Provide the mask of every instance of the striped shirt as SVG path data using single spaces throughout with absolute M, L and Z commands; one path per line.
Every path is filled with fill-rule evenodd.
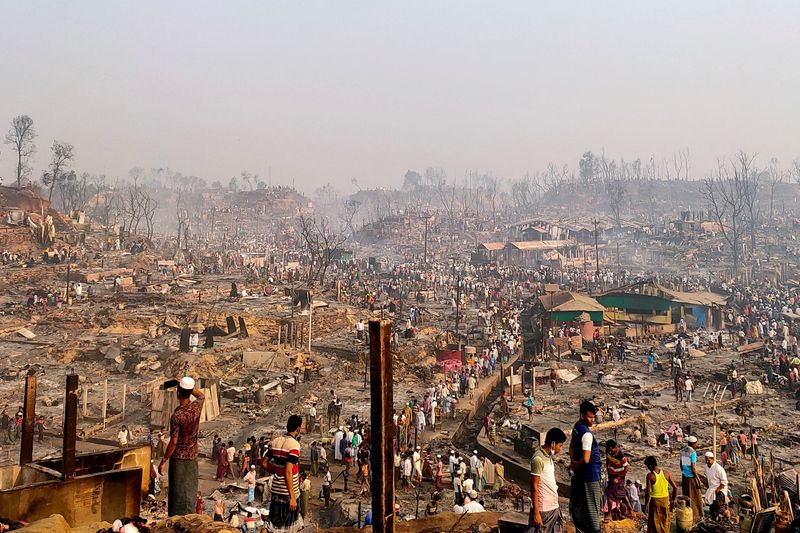
M 275 471 L 272 486 L 272 493 L 277 495 L 286 496 L 290 495 L 284 477 L 287 470 L 292 476 L 295 497 L 299 497 L 299 468 L 300 446 L 299 442 L 289 434 L 274 438 L 272 441 L 267 456 Z

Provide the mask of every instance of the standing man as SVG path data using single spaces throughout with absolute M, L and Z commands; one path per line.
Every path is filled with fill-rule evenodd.
M 158 468 L 159 474 L 163 475 L 165 465 L 169 460 L 169 473 L 168 516 L 184 515 L 194 513 L 198 488 L 198 466 L 197 462 L 198 446 L 197 440 L 200 417 L 205 399 L 203 393 L 196 387 L 195 380 L 187 376 L 180 380 L 176 392 L 179 403 L 170 418 L 170 441 Z M 190 400 L 194 397 L 195 401 Z
M 687 445 L 680 450 L 680 463 L 682 476 L 681 481 L 682 495 L 689 498 L 695 523 L 703 518 L 703 505 L 701 497 L 699 475 L 696 469 L 697 455 L 695 450 L 697 446 L 698 440 L 694 435 L 687 438 Z
M 693 397 L 694 388 L 694 384 L 690 374 L 687 373 L 686 377 L 684 381 L 684 385 L 686 394 L 686 402 L 692 401 Z
M 538 448 L 531 459 L 531 471 L 530 484 L 532 504 L 529 519 L 529 527 L 533 528 L 533 533 L 563 533 L 563 519 L 558 502 L 558 489 L 555 474 L 553 457 L 560 452 L 567 438 L 565 433 L 560 428 L 551 428 L 545 436 L 544 445 Z
M 654 456 L 645 457 L 644 463 L 648 471 L 646 482 L 645 508 L 648 516 L 647 533 L 670 533 L 670 512 L 673 508 L 677 493 L 677 486 L 668 472 L 659 467 Z M 669 491 L 670 485 L 673 490 Z
M 251 465 L 248 471 L 245 475 L 243 479 L 247 484 L 248 490 L 248 498 L 247 502 L 251 503 L 255 501 L 256 474 L 256 465 Z
M 708 489 L 705 494 L 704 499 L 706 504 L 710 505 L 710 513 L 713 520 L 718 520 L 720 516 L 729 517 L 728 506 L 728 480 L 727 475 L 724 469 L 715 459 L 713 452 L 709 451 L 705 453 L 705 461 L 707 466 L 706 473 L 706 477 L 708 484 Z
M 277 437 L 271 441 L 270 448 L 262 461 L 262 467 L 269 473 L 273 474 L 269 511 L 270 531 L 283 532 L 292 532 L 301 530 L 304 525 L 303 519 L 299 512 L 298 501 L 300 492 L 299 471 L 300 446 L 299 439 L 303 419 L 298 415 L 291 415 L 287 422 L 287 430 L 285 435 Z
M 574 473 L 571 483 L 570 504 L 570 511 L 576 530 L 582 533 L 600 533 L 600 526 L 602 502 L 601 478 L 602 468 L 601 457 L 597 441 L 590 429 L 595 421 L 597 410 L 596 406 L 587 400 L 582 402 L 579 409 L 580 417 L 573 428 L 570 445 L 570 461 L 571 468 Z

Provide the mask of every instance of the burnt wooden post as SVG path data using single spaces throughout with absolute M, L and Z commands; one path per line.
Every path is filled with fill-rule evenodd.
M 77 422 L 78 400 L 78 375 L 74 374 L 70 374 L 66 376 L 66 388 L 64 410 L 64 430 L 62 453 L 62 468 L 61 477 L 62 481 L 74 479 L 76 446 Z
M 179 348 L 182 353 L 187 353 L 191 351 L 190 344 L 190 339 L 191 333 L 188 327 L 184 327 L 181 331 Z
M 36 403 L 37 379 L 35 375 L 26 375 L 25 391 L 23 413 L 23 420 L 20 453 L 20 465 L 26 464 L 32 462 L 34 435 L 34 431 Z
M 236 323 L 233 316 L 227 316 L 226 319 L 227 332 L 229 335 L 234 333 L 237 331 L 236 327 Z
M 239 318 L 238 316 L 239 332 L 239 337 L 242 338 L 248 338 L 249 336 L 249 332 L 248 332 L 244 318 L 240 316 Z
M 394 508 L 393 421 L 392 407 L 393 403 L 393 379 L 391 349 L 391 320 L 369 320 L 370 344 L 370 371 L 371 415 L 370 420 L 372 433 L 371 442 L 371 452 L 373 472 L 372 506 L 373 524 L 373 533 L 393 533 L 395 520 Z

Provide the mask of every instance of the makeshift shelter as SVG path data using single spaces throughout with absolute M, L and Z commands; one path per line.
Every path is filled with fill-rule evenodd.
M 727 297 L 711 292 L 686 292 L 670 289 L 650 279 L 627 286 L 611 290 L 596 297 L 597 301 L 608 309 L 605 319 L 626 323 L 645 324 L 655 326 L 675 326 L 683 318 L 689 328 L 707 328 L 720 329 L 724 328 L 724 309 L 727 304 Z

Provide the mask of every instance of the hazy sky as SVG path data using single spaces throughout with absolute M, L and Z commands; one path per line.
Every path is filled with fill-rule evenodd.
M 627 158 L 669 155 L 683 147 L 691 148 L 693 173 L 702 176 L 718 158 L 742 148 L 787 162 L 800 155 L 800 4 L 797 0 L 745 2 L 728 0 L 539 2 L 535 1 L 274 2 L 260 1 L 0 1 L 0 124 L 4 131 L 14 114 L 32 115 L 39 133 L 35 175 L 45 168 L 53 138 L 73 142 L 77 153 L 76 169 L 122 176 L 131 166 L 167 167 L 214 181 L 248 170 L 266 176 L 271 165 L 273 183 L 294 181 L 307 191 L 328 181 L 347 189 L 353 176 L 365 187 L 399 184 L 406 169 L 441 165 L 451 177 L 475 168 L 509 178 L 543 168 L 550 160 L 575 166 L 586 149 Z M 11 181 L 14 156 L 6 145 L 0 146 L 0 175 Z

